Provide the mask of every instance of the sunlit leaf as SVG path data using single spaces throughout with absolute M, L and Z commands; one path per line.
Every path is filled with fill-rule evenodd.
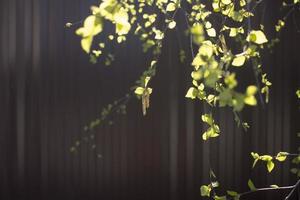
M 205 114 L 201 116 L 202 121 L 210 125 L 211 126 L 212 126 L 214 121 L 211 114 Z
M 210 28 L 208 29 L 207 30 L 207 34 L 211 37 L 216 37 L 216 30 L 214 28 Z
M 83 50 L 87 53 L 91 52 L 90 51 L 90 50 L 92 44 L 93 38 L 91 35 L 90 37 L 86 37 L 81 40 L 81 46 Z
M 188 98 L 195 99 L 197 97 L 197 93 L 198 93 L 197 89 L 193 87 L 189 88 L 188 92 L 187 92 L 185 97 Z
M 247 87 L 247 89 L 246 94 L 250 96 L 251 95 L 255 95 L 257 92 L 257 87 L 253 85 L 251 85 Z
M 258 158 L 264 161 L 272 161 L 273 157 L 269 155 L 264 155 L 262 156 L 261 156 Z
M 281 162 L 285 161 L 287 157 L 288 153 L 286 152 L 280 152 L 276 155 L 275 159 Z
M 135 94 L 140 95 L 142 95 L 145 89 L 141 87 L 137 87 L 135 90 Z
M 230 4 L 232 1 L 230 0 L 221 0 L 222 3 L 226 5 Z
M 174 29 L 176 26 L 176 22 L 174 20 L 172 21 L 168 24 L 168 28 L 170 29 Z
M 166 10 L 166 11 L 171 12 L 175 10 L 176 8 L 176 4 L 172 2 L 168 4 Z
M 247 41 L 249 42 L 253 42 L 257 44 L 263 44 L 267 42 L 268 42 L 268 41 L 264 33 L 260 30 L 254 30 L 252 31 L 251 31 L 247 37 Z
M 238 56 L 233 59 L 232 65 L 238 67 L 243 66 L 246 60 L 246 57 L 242 55 L 243 56 Z
M 271 188 L 279 188 L 279 186 L 277 185 L 270 185 Z
M 209 198 L 210 194 L 211 188 L 205 185 L 202 185 L 200 188 L 201 197 L 202 196 L 208 196 Z
M 271 172 L 273 169 L 275 165 L 274 162 L 270 161 L 267 161 L 267 166 L 268 172 Z

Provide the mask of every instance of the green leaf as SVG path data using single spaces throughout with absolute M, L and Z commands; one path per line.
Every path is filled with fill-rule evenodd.
M 270 185 L 271 188 L 279 188 L 279 186 L 277 185 Z
M 274 162 L 270 161 L 267 161 L 267 165 L 266 165 L 269 173 L 272 171 L 275 165 Z
M 229 195 L 233 197 L 237 196 L 239 194 L 237 192 L 228 190 L 227 193 Z
M 232 65 L 238 67 L 243 66 L 246 60 L 246 56 L 242 56 L 244 55 L 240 56 L 236 56 L 233 60 Z
M 135 94 L 141 96 L 144 92 L 145 89 L 142 87 L 137 87 L 135 90 Z
M 240 6 L 242 7 L 246 5 L 246 0 L 240 0 Z
M 208 29 L 209 29 L 213 26 L 212 25 L 208 20 L 205 24 L 205 28 Z
M 192 87 L 190 87 L 185 97 L 188 98 L 195 99 L 197 97 L 198 91 L 196 88 Z
M 153 89 L 149 87 L 147 87 L 148 94 L 152 94 Z
M 73 24 L 69 22 L 64 25 L 68 28 L 70 28 Z
M 251 85 L 247 87 L 246 93 L 246 97 L 244 99 L 245 104 L 247 104 L 253 106 L 257 105 L 257 101 L 254 95 L 255 95 L 257 91 L 257 87 L 252 85 Z
M 246 105 L 247 104 L 251 106 L 253 106 L 257 105 L 257 101 L 255 97 L 253 96 L 247 96 L 249 97 L 245 97 L 244 101 Z
M 222 3 L 226 5 L 230 4 L 232 1 L 230 0 L 221 0 Z
M 234 96 L 233 102 L 232 102 L 234 107 L 234 111 L 241 111 L 243 109 L 244 105 L 244 95 L 242 94 L 236 93 Z
M 91 52 L 90 51 L 91 45 L 92 45 L 93 37 L 91 36 L 87 37 L 86 37 L 81 40 L 81 46 L 83 50 L 87 53 Z
M 216 37 L 216 30 L 214 28 L 211 28 L 207 29 L 207 32 L 208 36 L 212 37 Z
M 194 71 L 191 73 L 191 77 L 195 80 L 197 81 L 201 80 L 202 76 L 203 76 L 201 71 Z
M 80 28 L 76 30 L 76 34 L 84 38 L 85 37 L 94 36 L 98 34 L 103 30 L 102 19 L 93 15 L 91 15 L 87 17 L 84 22 L 83 27 Z
M 205 185 L 202 185 L 200 188 L 201 196 L 208 196 L 209 198 L 210 194 L 211 188 Z
M 220 107 L 223 107 L 227 105 L 231 106 L 232 104 L 232 91 L 229 89 L 225 89 L 220 93 L 219 98 L 219 103 Z
M 255 186 L 251 180 L 250 178 L 248 181 L 248 186 L 251 191 L 256 191 L 257 190 Z
M 237 85 L 237 80 L 235 78 L 235 73 L 233 73 L 228 76 L 226 76 L 224 81 L 227 86 L 231 89 L 235 88 Z
M 76 34 L 82 37 L 81 44 L 82 49 L 87 53 L 89 53 L 93 41 L 93 37 L 101 32 L 103 28 L 102 21 L 102 19 L 93 15 L 90 15 L 85 19 L 83 27 L 80 28 L 76 30 Z
M 121 23 L 116 23 L 116 33 L 119 35 L 126 35 L 129 31 L 131 27 L 130 23 L 128 22 L 123 22 Z
M 215 181 L 211 183 L 211 185 L 214 189 L 215 188 L 219 187 L 219 182 L 217 181 Z
M 199 23 L 194 23 L 193 26 L 192 25 L 190 32 L 191 30 L 191 34 L 201 36 L 203 33 L 203 25 Z
M 205 122 L 211 126 L 213 125 L 214 121 L 211 114 L 205 114 L 201 116 L 202 121 Z
M 252 42 L 258 44 L 263 44 L 267 42 L 268 42 L 268 41 L 264 33 L 260 30 L 255 30 L 251 31 L 247 37 L 247 39 L 245 39 L 249 42 Z
M 276 160 L 280 161 L 281 162 L 285 161 L 287 157 L 288 153 L 286 152 L 279 152 L 276 156 Z
M 216 194 L 213 198 L 215 199 L 213 200 L 226 200 L 226 196 L 218 196 Z
M 205 63 L 201 57 L 200 54 L 197 54 L 193 60 L 192 65 L 193 66 L 194 66 L 196 70 L 202 65 L 206 64 Z
M 256 152 L 251 152 L 251 156 L 253 157 L 254 161 L 252 167 L 253 168 L 254 168 L 260 157 L 259 154 L 255 153 Z
M 198 51 L 199 53 L 199 55 L 203 56 L 209 59 L 210 58 L 211 58 L 214 52 L 214 48 L 212 47 L 214 47 L 211 41 L 207 40 L 203 42 Z
M 209 136 L 207 132 L 204 132 L 202 135 L 202 139 L 205 141 L 209 139 Z
M 166 11 L 170 12 L 175 11 L 176 7 L 176 4 L 172 2 L 168 4 L 166 8 Z
M 297 96 L 300 100 L 300 90 L 297 90 L 296 93 Z
M 257 91 L 257 87 L 253 85 L 251 85 L 247 87 L 246 93 L 248 96 L 253 95 L 255 95 Z
M 218 137 L 219 135 L 219 129 L 216 129 L 212 127 L 210 127 L 207 131 L 203 133 L 202 138 L 204 141 L 208 140 L 210 138 Z
M 258 159 L 259 158 L 259 154 L 255 153 L 256 152 L 251 152 L 251 156 L 255 159 Z
M 260 156 L 259 159 L 265 161 L 272 161 L 273 157 L 269 155 L 262 155 L 264 156 Z
M 169 21 L 168 28 L 170 29 L 174 29 L 176 26 L 176 22 L 175 21 L 171 21 L 170 23 Z

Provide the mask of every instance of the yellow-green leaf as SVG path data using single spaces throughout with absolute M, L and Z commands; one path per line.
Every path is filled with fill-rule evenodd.
M 269 162 L 268 160 L 267 165 L 268 172 L 271 172 L 273 169 L 275 165 L 274 166 L 274 162 L 270 161 Z
M 81 46 L 83 50 L 87 53 L 91 52 L 90 51 L 91 45 L 92 45 L 93 37 L 91 36 L 87 37 L 86 37 L 81 40 Z
M 113 18 L 115 23 L 116 23 L 116 33 L 119 35 L 124 35 L 128 33 L 131 28 L 131 24 L 128 21 L 129 17 L 127 11 L 125 9 L 121 9 L 116 13 L 115 13 Z
M 153 89 L 149 87 L 147 87 L 147 90 L 149 94 L 152 94 Z
M 253 85 L 252 85 L 248 86 L 248 87 L 246 91 L 246 97 L 244 99 L 244 103 L 250 105 L 250 106 L 254 106 L 257 105 L 257 101 L 254 95 L 255 95 L 257 91 L 257 87 Z
M 166 10 L 166 11 L 171 12 L 175 10 L 176 8 L 176 4 L 172 2 L 168 4 Z
M 268 41 L 264 33 L 260 30 L 254 30 L 252 31 L 251 31 L 247 37 L 247 41 L 249 42 L 253 42 L 257 44 L 263 44 L 267 42 L 268 42 Z
M 216 30 L 214 28 L 211 28 L 207 29 L 207 32 L 208 36 L 212 37 L 216 37 Z
M 271 188 L 279 188 L 279 186 L 277 185 L 270 185 Z
M 255 95 L 257 91 L 257 87 L 253 85 L 251 85 L 247 87 L 247 89 L 246 94 L 249 95 Z
M 211 114 L 205 114 L 201 116 L 202 121 L 210 125 L 211 127 L 212 125 L 214 122 L 214 121 Z
M 222 3 L 226 5 L 230 4 L 232 1 L 230 0 L 221 0 Z
M 246 98 L 245 96 L 244 103 L 249 105 L 251 106 L 253 106 L 257 105 L 257 101 L 255 97 L 253 96 L 247 96 Z
M 191 74 L 191 76 L 194 80 L 199 81 L 202 77 L 203 76 L 201 72 L 199 71 L 193 71 Z
M 142 95 L 143 94 L 145 89 L 142 87 L 137 87 L 135 90 L 135 94 L 140 95 Z
M 80 37 L 85 37 L 94 36 L 100 33 L 102 30 L 103 29 L 102 22 L 101 18 L 94 16 L 95 15 L 91 15 L 87 17 L 84 22 L 83 27 L 77 29 L 76 34 L 82 36 Z
M 260 156 L 259 159 L 265 161 L 272 161 L 273 157 L 269 155 L 262 155 L 264 156 Z
M 202 185 L 200 188 L 201 197 L 202 196 L 208 196 L 209 198 L 210 194 L 211 188 L 205 185 Z
M 175 21 L 171 21 L 168 25 L 169 30 L 170 29 L 174 29 L 176 26 L 176 22 Z
M 288 153 L 286 152 L 279 152 L 276 157 L 276 161 L 277 160 L 281 162 L 285 161 L 287 157 Z
M 232 65 L 238 67 L 243 66 L 246 60 L 246 57 L 242 55 L 243 56 L 236 56 L 233 60 Z
M 198 93 L 197 89 L 193 87 L 189 88 L 189 89 L 185 97 L 188 98 L 195 99 L 197 97 L 197 93 Z
M 254 152 L 251 152 L 251 156 L 255 159 L 258 159 L 259 158 L 259 154 Z

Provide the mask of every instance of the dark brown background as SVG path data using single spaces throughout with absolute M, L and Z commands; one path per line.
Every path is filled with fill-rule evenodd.
M 245 109 L 242 117 L 251 124 L 251 129 L 246 133 L 237 128 L 230 111 L 223 109 L 216 113 L 222 132 L 220 137 L 208 145 L 201 140 L 202 126 L 200 119 L 204 107 L 200 104 L 194 104 L 183 97 L 189 85 L 181 84 L 187 82 L 192 67 L 178 63 L 178 45 L 175 32 L 170 32 L 168 39 L 164 44 L 163 55 L 158 67 L 158 75 L 152 81 L 154 91 L 149 112 L 146 117 L 142 117 L 140 103 L 134 100 L 129 104 L 128 115 L 117 119 L 114 126 L 106 126 L 96 130 L 97 153 L 102 154 L 103 158 L 97 159 L 90 145 L 83 145 L 77 156 L 68 152 L 74 141 L 83 136 L 82 127 L 97 116 L 104 105 L 122 96 L 145 68 L 145 60 L 136 38 L 131 37 L 125 47 L 115 49 L 119 59 L 110 67 L 89 64 L 87 56 L 80 49 L 79 38 L 75 36 L 73 30 L 63 28 L 66 22 L 79 20 L 88 14 L 88 7 L 96 1 L 88 0 L 0 0 L 0 171 L 0 199 L 7 200 L 13 199 L 44 200 L 68 199 L 77 200 L 99 199 L 112 200 L 166 200 L 201 199 L 199 192 L 200 185 L 208 182 L 209 158 L 222 186 L 235 190 L 243 191 L 247 190 L 246 182 L 250 176 L 259 188 L 276 183 L 280 185 L 290 185 L 295 183 L 295 177 L 289 173 L 289 163 L 276 165 L 273 174 L 267 174 L 265 167 L 260 165 L 252 171 L 251 166 L 252 160 L 249 155 L 251 151 L 273 154 L 281 150 L 295 152 L 297 148 L 296 132 L 300 130 L 298 107 L 294 92 L 300 86 L 299 54 L 300 38 L 292 19 L 288 23 L 288 31 L 283 32 L 282 41 L 271 56 L 265 56 L 265 66 L 273 83 L 270 103 L 266 106 Z M 279 16 L 276 2 L 271 0 L 266 7 L 259 8 L 259 16 L 264 15 L 265 22 L 272 22 Z M 240 80 L 255 83 L 253 72 L 249 70 L 243 74 Z M 266 199 L 267 195 L 264 193 L 259 196 L 250 195 L 248 199 Z M 267 194 L 273 200 L 288 192 Z M 299 15 L 294 15 L 300 25 Z

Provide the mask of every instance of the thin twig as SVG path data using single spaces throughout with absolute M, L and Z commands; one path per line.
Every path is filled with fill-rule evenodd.
M 286 186 L 274 188 L 270 187 L 264 188 L 259 188 L 255 190 L 244 192 L 240 194 L 240 197 L 244 196 L 257 192 L 265 191 L 278 190 L 282 190 L 291 189 L 295 188 L 297 184 L 290 186 Z
M 193 41 L 193 37 L 191 33 L 189 33 L 190 37 L 189 36 L 190 39 L 189 43 L 192 57 L 194 60 L 195 54 L 194 56 Z M 186 24 L 190 31 L 190 29 L 191 28 L 188 21 L 188 14 L 185 12 L 184 11 L 185 16 L 185 20 Z
M 288 195 L 289 196 L 286 196 L 285 200 L 288 200 L 292 195 L 297 187 L 298 187 L 300 183 L 300 178 L 295 185 L 294 186 L 294 187 Z

